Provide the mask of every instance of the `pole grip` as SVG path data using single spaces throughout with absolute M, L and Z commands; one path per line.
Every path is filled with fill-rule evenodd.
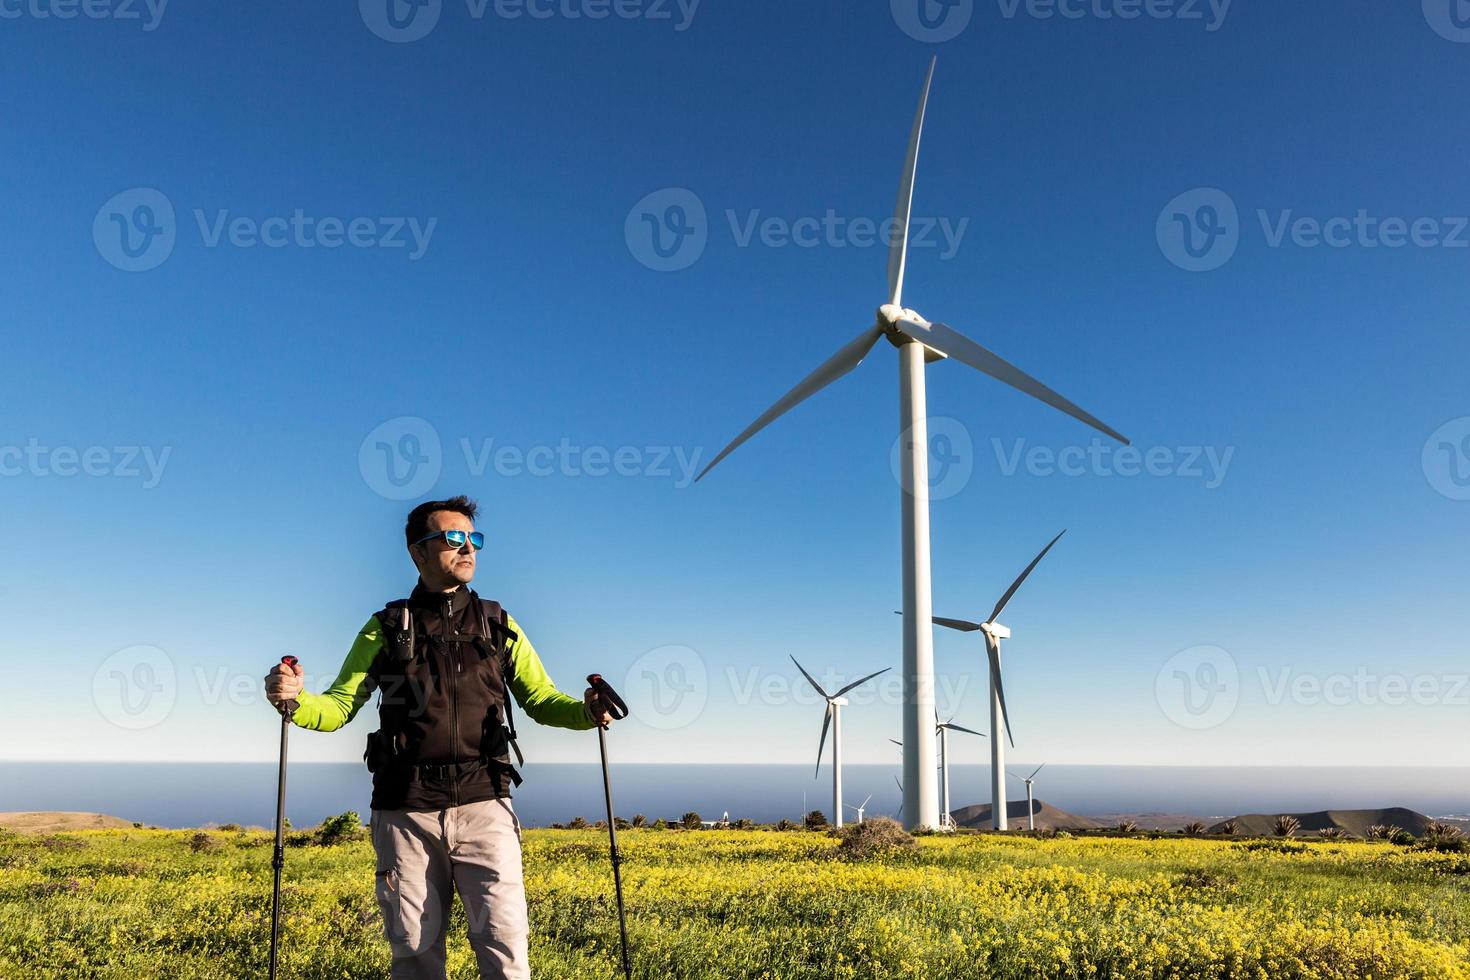
M 280 702 L 276 705 L 277 710 L 281 713 L 283 721 L 289 720 L 299 706 L 298 702 L 293 699 Z M 294 669 L 298 662 L 298 658 L 290 654 L 282 656 L 280 663 Z
M 593 688 L 609 707 L 609 712 L 615 720 L 621 720 L 628 715 L 627 705 L 606 680 L 598 673 L 588 674 L 586 679 L 589 687 Z

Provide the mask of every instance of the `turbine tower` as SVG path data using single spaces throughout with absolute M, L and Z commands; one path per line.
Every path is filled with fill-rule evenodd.
M 989 667 L 991 748 L 992 752 L 992 825 L 994 830 L 1005 831 L 1008 827 L 1002 730 L 1014 748 L 1003 691 L 1000 650 L 1001 641 L 1011 637 L 1011 631 L 996 620 L 1032 571 L 1064 534 L 1065 530 L 1053 539 L 1032 561 L 1005 592 L 986 621 L 979 623 L 934 616 L 934 624 L 965 632 L 982 631 L 985 637 Z
M 1070 401 L 994 353 L 943 323 L 931 322 L 902 305 L 914 180 L 923 124 L 935 65 L 931 60 L 909 138 L 889 243 L 886 300 L 878 309 L 876 322 L 813 371 L 736 437 L 699 474 L 698 480 L 739 446 L 784 413 L 855 369 L 879 340 L 886 339 L 898 350 L 903 620 L 904 762 L 903 824 L 909 829 L 938 827 L 934 740 L 922 737 L 935 704 L 930 563 L 928 452 L 925 361 L 953 358 L 1051 406 L 1126 444 L 1124 437 Z
M 839 828 L 843 826 L 842 808 L 841 757 L 841 731 L 840 708 L 849 703 L 843 695 L 891 668 L 887 668 L 866 676 L 843 687 L 830 696 L 792 656 L 793 662 L 812 686 L 826 700 L 826 707 L 817 757 L 815 776 L 819 772 L 822 753 L 829 725 L 833 734 L 833 747 L 832 754 L 834 827 Z
M 1033 784 L 1035 776 L 1044 768 L 1045 763 L 1039 766 L 1028 776 L 1022 776 L 1013 772 L 1009 772 L 1013 777 L 1021 780 L 1025 783 L 1027 798 L 1028 830 L 1035 831 L 1035 811 L 1033 799 Z
M 936 712 L 936 729 L 939 739 L 939 751 L 941 806 L 941 827 L 946 828 L 952 827 L 953 823 L 950 813 L 951 809 L 947 760 L 947 734 L 951 730 L 984 736 L 980 733 L 953 723 L 953 718 L 950 722 L 940 723 Z

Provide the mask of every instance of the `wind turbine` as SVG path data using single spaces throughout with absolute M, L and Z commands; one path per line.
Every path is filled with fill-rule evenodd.
M 1028 776 L 1021 776 L 1014 772 L 1009 772 L 1013 777 L 1022 780 L 1025 784 L 1027 796 L 1028 830 L 1035 831 L 1035 813 L 1033 799 L 1033 784 L 1035 776 L 1044 768 L 1045 763 L 1039 766 Z
M 904 759 L 904 823 L 909 829 L 938 826 L 933 740 L 921 737 L 934 706 L 933 648 L 928 497 L 928 452 L 925 361 L 951 357 L 1051 406 L 1126 444 L 1126 438 L 1069 400 L 984 347 L 943 323 L 931 322 L 902 305 L 914 181 L 923 124 L 935 65 L 931 60 L 910 134 L 889 243 L 886 300 L 878 309 L 876 321 L 807 376 L 737 436 L 699 473 L 699 480 L 730 453 L 784 413 L 856 368 L 880 339 L 886 339 L 898 350 L 899 372 L 903 621 Z
M 1001 667 L 1000 642 L 1011 637 L 1011 631 L 996 620 L 1007 604 L 1037 565 L 1065 533 L 1065 529 L 1048 543 L 1005 592 L 986 621 L 979 623 L 934 616 L 934 623 L 964 632 L 982 631 L 985 636 L 988 657 L 991 701 L 992 799 L 992 825 L 995 830 L 1004 831 L 1008 829 L 1003 745 L 1001 735 L 1002 729 L 1014 748 L 1004 696 Z
M 871 793 L 862 804 L 855 806 L 848 804 L 848 807 L 855 810 L 857 815 L 856 819 L 858 824 L 862 824 L 864 820 L 864 816 L 866 805 L 871 799 Z
M 950 722 L 940 723 L 936 712 L 935 720 L 939 743 L 941 806 L 941 826 L 948 828 L 952 825 L 947 759 L 947 734 L 951 730 L 974 734 L 984 738 L 983 734 L 953 723 L 953 718 Z
M 843 826 L 842 808 L 840 708 L 849 703 L 843 695 L 871 679 L 892 668 L 887 668 L 866 676 L 843 687 L 834 694 L 829 695 L 794 657 L 790 657 L 806 679 L 826 701 L 826 707 L 817 757 L 815 776 L 819 771 L 822 751 L 830 723 L 833 734 L 832 766 L 833 774 L 833 795 L 834 827 L 839 828 Z

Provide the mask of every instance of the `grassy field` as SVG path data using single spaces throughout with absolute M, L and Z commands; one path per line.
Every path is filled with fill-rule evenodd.
M 1077 837 L 1050 840 L 986 835 L 922 838 L 913 853 L 881 859 L 844 860 L 827 834 L 802 832 L 629 830 L 620 833 L 636 976 L 667 978 L 1031 978 L 1036 977 L 1311 978 L 1470 977 L 1470 855 L 1415 851 L 1390 844 Z M 103 830 L 48 835 L 0 833 L 0 976 L 8 978 L 208 978 L 265 976 L 271 840 L 262 832 Z M 373 896 L 371 847 L 360 841 L 288 849 L 283 977 L 319 979 L 386 977 L 389 962 Z M 604 831 L 529 830 L 525 837 L 534 973 L 547 979 L 617 977 L 617 931 Z M 476 977 L 457 902 L 450 947 L 452 977 Z

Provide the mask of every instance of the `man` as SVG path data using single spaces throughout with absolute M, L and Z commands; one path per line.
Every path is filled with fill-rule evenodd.
M 521 782 L 506 749 L 518 751 L 508 694 L 538 723 L 581 731 L 612 723 L 610 709 L 591 687 L 580 701 L 558 691 L 516 621 L 492 602 L 484 602 L 469 588 L 484 539 L 473 527 L 478 505 L 463 496 L 416 506 L 406 519 L 406 543 L 420 578 L 410 597 L 386 606 L 363 626 L 332 686 L 320 695 L 303 692 L 303 667 L 278 664 L 265 679 L 266 696 L 275 705 L 295 699 L 294 725 L 317 731 L 335 731 L 350 722 L 375 689 L 380 692 L 380 729 L 371 736 L 365 757 L 373 774 L 371 834 L 376 856 L 376 892 L 393 958 L 391 977 L 444 980 L 447 924 L 456 887 L 466 909 L 469 935 L 482 978 L 526 978 L 528 929 L 520 850 L 520 828 L 510 800 L 511 785 Z

